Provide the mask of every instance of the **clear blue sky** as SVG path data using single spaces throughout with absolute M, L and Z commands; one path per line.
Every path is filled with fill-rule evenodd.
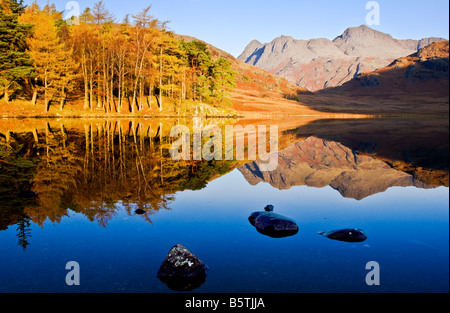
M 118 20 L 122 20 L 126 14 L 135 14 L 148 5 L 152 5 L 152 15 L 162 21 L 170 21 L 169 28 L 177 33 L 196 37 L 232 54 L 237 57 L 251 40 L 256 39 L 263 43 L 269 42 L 282 35 L 292 36 L 297 39 L 324 38 L 333 39 L 343 33 L 346 28 L 366 24 L 366 16 L 369 12 L 366 8 L 367 0 L 221 0 L 147 0 L 143 1 L 103 0 L 107 8 Z M 398 39 L 419 39 L 432 36 L 449 38 L 449 0 L 379 0 L 380 10 L 380 25 L 370 27 L 389 34 Z M 56 5 L 58 10 L 65 10 L 67 0 L 49 0 Z M 88 6 L 92 7 L 94 0 L 78 0 L 82 10 Z M 37 0 L 40 5 L 45 5 L 48 0 Z M 34 0 L 25 0 L 27 4 Z

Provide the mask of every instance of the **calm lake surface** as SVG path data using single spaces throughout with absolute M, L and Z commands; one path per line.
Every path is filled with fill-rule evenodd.
M 175 292 L 157 278 L 157 272 L 169 251 L 175 244 L 183 244 L 209 267 L 206 281 L 192 293 L 324 293 L 449 292 L 449 232 L 448 119 L 410 119 L 252 121 L 192 120 L 2 120 L 0 134 L 0 293 L 56 292 L 167 293 Z M 171 127 L 186 124 L 191 130 L 210 124 L 224 129 L 226 124 L 279 126 L 277 164 L 275 171 L 261 171 L 262 161 L 247 160 L 174 161 L 169 150 L 174 141 L 170 136 Z M 273 205 L 277 213 L 293 220 L 300 226 L 297 235 L 274 239 L 259 232 L 247 220 L 253 212 L 262 211 L 268 205 Z M 320 235 L 320 231 L 361 228 L 368 238 L 358 243 L 333 240 Z M 80 267 L 80 286 L 66 285 L 66 263 L 76 261 Z M 372 260 L 380 264 L 380 286 L 368 286 L 366 264 Z

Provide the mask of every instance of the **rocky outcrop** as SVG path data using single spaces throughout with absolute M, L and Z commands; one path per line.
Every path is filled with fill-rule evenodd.
M 387 34 L 372 29 L 364 25 L 359 27 L 348 28 L 344 33 L 332 41 L 324 38 L 305 40 L 297 40 L 288 36 L 282 36 L 275 39 L 270 43 L 262 44 L 255 40 L 250 43 L 238 59 L 274 74 L 282 76 L 298 86 L 314 91 L 330 87 L 339 86 L 355 77 L 361 72 L 370 72 L 388 65 L 395 59 L 412 54 L 433 42 L 446 40 L 441 38 L 426 38 L 419 40 L 398 40 Z

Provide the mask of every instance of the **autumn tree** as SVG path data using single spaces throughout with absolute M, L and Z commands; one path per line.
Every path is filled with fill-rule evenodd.
M 98 40 L 98 35 L 94 27 L 90 23 L 93 19 L 90 9 L 86 9 L 80 17 L 80 25 L 73 27 L 71 41 L 72 39 L 72 45 L 74 49 L 74 60 L 79 64 L 79 68 L 81 71 L 81 76 L 83 80 L 84 102 L 84 109 L 93 109 L 94 105 L 95 79 L 95 74 L 97 70 L 97 58 L 96 49 L 99 44 Z
M 80 99 L 85 110 L 101 109 L 106 113 L 126 113 L 127 104 L 131 113 L 143 112 L 146 107 L 152 109 L 152 100 L 156 99 L 160 111 L 170 111 L 179 112 L 184 100 L 190 100 L 221 105 L 227 102 L 234 84 L 234 73 L 231 69 L 231 63 L 224 59 L 213 59 L 207 45 L 198 41 L 186 42 L 178 40 L 175 34 L 168 30 L 166 22 L 161 22 L 151 14 L 151 6 L 146 7 L 138 14 L 126 17 L 122 23 L 118 23 L 107 9 L 103 1 L 96 2 L 92 8 L 85 8 L 76 26 L 62 20 L 62 14 L 56 10 L 55 6 L 48 4 L 41 9 L 36 1 L 25 9 L 19 0 L 0 0 L 2 19 L 0 23 L 0 86 L 8 102 L 9 92 L 25 84 L 24 79 L 32 78 L 33 66 L 36 72 L 33 86 L 34 90 L 33 100 L 37 94 L 43 96 L 46 113 L 53 99 L 59 98 L 61 111 L 67 98 Z
M 28 39 L 29 53 L 33 58 L 39 81 L 38 89 L 42 91 L 44 95 L 45 112 L 48 112 L 50 103 L 54 96 L 59 94 L 64 102 L 66 96 L 65 91 L 72 79 L 75 64 L 72 58 L 72 50 L 68 48 L 64 42 L 62 42 L 58 35 L 58 29 L 55 23 L 58 19 L 61 19 L 61 13 L 56 11 L 55 7 L 46 5 L 42 10 L 36 2 L 27 8 L 21 18 L 25 22 L 34 24 L 32 37 Z

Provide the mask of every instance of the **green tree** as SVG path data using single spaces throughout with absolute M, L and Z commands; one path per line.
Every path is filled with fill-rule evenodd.
M 211 94 L 215 102 L 219 104 L 229 104 L 232 90 L 234 89 L 236 85 L 235 78 L 236 72 L 232 70 L 231 66 L 231 62 L 223 58 L 220 58 L 215 62 L 211 68 Z
M 31 78 L 34 74 L 33 61 L 30 56 L 26 51 L 26 37 L 30 34 L 32 25 L 19 22 L 19 17 L 24 11 L 23 0 L 0 0 L 0 87 L 3 93 L 5 103 L 8 103 L 10 92 L 21 89 L 21 84 L 24 79 Z
M 188 65 L 190 68 L 190 83 L 194 100 L 198 99 L 202 101 L 209 99 L 210 95 L 210 87 L 209 89 L 210 82 L 209 78 L 210 68 L 213 63 L 211 55 L 205 43 L 197 41 L 192 41 L 190 42 L 182 42 L 182 48 L 186 57 Z

